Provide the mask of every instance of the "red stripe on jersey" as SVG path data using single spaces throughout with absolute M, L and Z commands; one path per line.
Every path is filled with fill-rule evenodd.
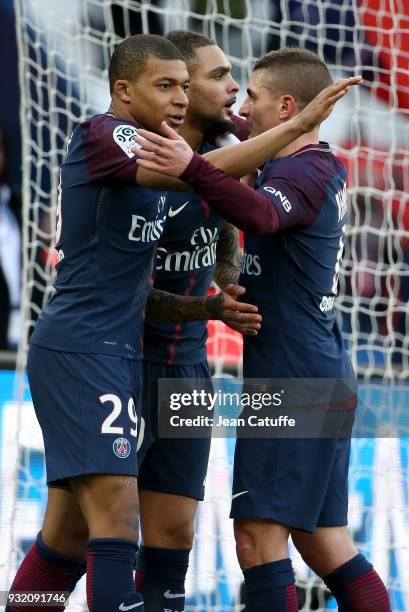
M 181 334 L 183 323 L 179 323 L 175 325 L 175 330 L 173 335 L 173 339 L 169 347 L 168 357 L 167 361 L 167 365 L 173 365 L 176 352 L 177 343 L 181 340 Z M 196 282 L 197 278 L 196 274 L 191 274 L 189 280 L 188 286 L 185 290 L 183 296 L 189 296 Z

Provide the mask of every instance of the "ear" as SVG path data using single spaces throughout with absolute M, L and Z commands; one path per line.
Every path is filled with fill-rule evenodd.
M 280 104 L 279 116 L 282 121 L 287 120 L 294 116 L 298 111 L 297 105 L 295 99 L 292 95 L 284 95 L 281 97 Z
M 112 93 L 123 102 L 128 103 L 130 102 L 130 82 L 127 80 L 117 80 L 114 84 L 113 91 Z

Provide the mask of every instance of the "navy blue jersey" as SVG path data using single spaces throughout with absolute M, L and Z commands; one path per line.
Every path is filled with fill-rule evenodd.
M 246 301 L 256 304 L 263 317 L 262 327 L 257 337 L 244 337 L 244 375 L 248 377 L 291 378 L 350 378 L 354 376 L 351 364 L 344 347 L 334 308 L 334 302 L 337 292 L 338 278 L 343 252 L 347 215 L 346 171 L 344 166 L 331 152 L 327 143 L 306 146 L 289 156 L 279 158 L 266 164 L 258 181 L 258 191 L 269 198 L 279 217 L 280 227 L 278 233 L 260 237 L 245 235 L 245 252 L 240 283 L 247 288 Z
M 143 317 L 146 299 L 151 287 L 152 262 L 156 244 L 162 232 L 167 213 L 166 194 L 136 185 L 136 162 L 130 149 L 139 126 L 107 114 L 93 117 L 75 129 L 68 145 L 67 156 L 61 167 L 60 196 L 57 224 L 57 245 L 58 262 L 55 291 L 39 318 L 32 339 L 34 343 L 47 348 L 80 353 L 101 353 L 135 359 L 142 357 Z
M 219 232 L 225 221 L 196 194 L 168 192 L 169 209 L 165 227 L 156 252 L 156 275 L 153 287 L 161 290 L 188 296 L 206 296 L 214 275 L 216 264 L 216 250 Z M 207 321 L 179 324 L 145 323 L 144 356 L 147 360 L 159 363 L 181 365 L 202 363 L 206 358 Z M 215 147 L 206 144 L 200 152 L 204 153 Z

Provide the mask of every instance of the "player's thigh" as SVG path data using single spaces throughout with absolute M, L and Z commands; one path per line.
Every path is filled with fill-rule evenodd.
M 204 498 L 204 486 L 207 470 L 210 447 L 210 428 L 208 437 L 203 438 L 166 438 L 156 435 L 153 440 L 149 430 L 157 432 L 158 424 L 158 409 L 165 411 L 170 408 L 168 404 L 159 407 L 161 399 L 158 394 L 159 380 L 164 379 L 178 379 L 176 385 L 186 384 L 186 389 L 193 387 L 199 390 L 203 388 L 208 392 L 212 389 L 209 369 L 206 363 L 190 366 L 168 366 L 144 361 L 144 399 L 142 411 L 146 419 L 146 433 L 141 450 L 137 453 L 140 466 L 138 477 L 140 488 L 144 490 L 201 500 Z
M 66 484 L 70 478 L 88 474 L 116 474 L 137 476 L 137 439 L 140 428 L 139 415 L 139 402 L 141 391 L 141 367 L 139 362 L 106 355 L 72 354 L 31 346 L 28 362 L 28 373 L 35 410 L 43 432 L 48 482 L 57 485 Z
M 72 489 L 88 525 L 90 538 L 116 537 L 136 541 L 138 540 L 138 492 L 137 479 L 133 476 L 117 474 L 109 475 L 97 474 L 77 477 L 70 480 Z
M 141 530 L 144 545 L 153 547 L 177 549 L 190 549 L 193 543 L 194 531 L 194 521 L 198 505 L 198 500 L 189 497 L 140 489 L 139 494 Z
M 80 507 L 71 489 L 49 487 L 48 492 L 48 498 L 42 530 L 42 537 L 46 545 L 50 548 L 62 554 L 77 558 L 86 558 L 87 551 L 86 546 L 88 538 L 88 526 Z
M 234 532 L 238 559 L 242 569 L 287 558 L 288 556 L 288 541 L 289 531 L 287 527 L 274 521 L 267 519 L 258 519 L 256 518 L 250 519 L 243 518 L 234 520 Z
M 313 534 L 306 533 L 295 529 L 291 530 L 291 534 L 294 545 L 300 553 L 304 560 L 319 576 L 324 577 L 355 556 L 358 552 L 353 543 L 346 526 L 341 526 L 337 527 L 318 527 Z

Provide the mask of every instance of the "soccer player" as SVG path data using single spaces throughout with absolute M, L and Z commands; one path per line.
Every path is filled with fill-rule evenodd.
M 139 470 L 138 476 L 139 498 L 143 547 L 139 549 L 136 581 L 147 610 L 160 610 L 170 607 L 175 611 L 184 609 L 184 583 L 194 531 L 194 520 L 199 500 L 203 499 L 210 444 L 210 438 L 169 439 L 157 437 L 158 395 L 158 380 L 175 378 L 208 380 L 210 388 L 210 373 L 206 358 L 207 321 L 183 323 L 170 322 L 166 323 L 144 322 L 144 393 L 142 410 L 146 417 L 144 442 L 138 454 Z M 157 249 L 154 288 L 181 295 L 206 296 L 213 276 L 221 288 L 237 282 L 240 272 L 240 250 L 238 230 L 213 210 L 196 194 L 168 192 L 169 212 Z M 215 42 L 199 33 L 176 30 L 165 36 L 181 51 L 189 72 L 189 104 L 180 133 L 197 152 L 204 153 L 215 148 L 215 139 L 236 132 L 236 123 L 247 138 L 243 119 L 233 118 L 231 108 L 235 101 L 239 87 L 232 77 L 232 66 Z M 163 299 L 162 308 L 168 313 L 169 301 Z
M 280 150 L 265 166 L 256 184 L 257 194 L 269 201 L 274 220 L 263 237 L 246 235 L 244 259 L 240 281 L 247 290 L 246 297 L 258 305 L 263 315 L 263 327 L 257 336 L 244 339 L 244 376 L 247 381 L 253 378 L 332 379 L 354 379 L 354 374 L 335 316 L 334 306 L 347 220 L 346 173 L 344 166 L 331 152 L 329 145 L 320 141 L 317 127 Z M 288 555 L 288 537 L 290 532 L 295 545 L 308 565 L 323 578 L 338 602 L 339 610 L 389 612 L 390 606 L 386 589 L 373 567 L 356 549 L 347 532 L 347 483 L 351 438 L 255 439 L 238 437 L 235 454 L 232 509 L 238 558 L 245 577 L 246 607 L 247 612 L 280 612 L 298 610 L 292 565 Z M 256 63 L 246 98 L 240 112 L 247 119 L 252 137 L 292 120 L 331 80 L 326 66 L 316 55 L 302 49 L 283 49 L 266 55 Z M 165 157 L 156 149 L 156 164 L 164 169 Z M 141 157 L 150 158 L 141 151 Z
M 162 232 L 168 209 L 166 195 L 144 186 L 158 187 L 158 175 L 142 168 L 131 150 L 140 125 L 156 130 L 181 126 L 188 102 L 186 95 L 188 72 L 180 54 L 170 42 L 155 36 L 137 35 L 126 40 L 114 51 L 109 70 L 112 100 L 109 112 L 92 118 L 74 129 L 61 171 L 57 234 L 58 265 L 55 291 L 38 320 L 28 356 L 28 372 L 34 405 L 44 437 L 49 495 L 42 531 L 21 565 L 12 586 L 12 592 L 23 590 L 70 591 L 84 568 L 84 540 L 87 540 L 87 598 L 90 611 L 143 609 L 143 602 L 133 583 L 133 564 L 137 546 L 137 438 L 140 433 L 141 359 L 144 308 L 151 285 L 150 279 L 155 246 Z M 328 90 L 294 120 L 246 143 L 206 154 L 222 168 L 217 169 L 199 155 L 189 169 L 189 180 L 196 176 L 200 191 L 210 205 L 223 214 L 231 180 L 242 194 L 254 193 L 221 170 L 238 176 L 248 171 L 328 114 L 334 102 L 343 95 L 347 81 Z M 211 302 L 210 311 L 215 309 L 233 319 L 244 320 L 238 304 L 226 295 Z M 237 205 L 232 216 L 249 229 L 262 227 L 258 218 Z M 209 318 L 208 300 L 192 297 L 196 318 Z M 172 140 L 172 148 L 181 154 L 188 148 L 182 141 Z M 257 207 L 263 211 L 261 223 L 271 216 L 260 198 Z
M 342 258 L 347 217 L 346 169 L 331 152 L 329 145 L 319 141 L 318 127 L 281 150 L 264 168 L 257 182 L 257 190 L 269 198 L 278 218 L 278 231 L 273 235 L 263 238 L 246 235 L 244 259 L 240 281 L 247 289 L 247 297 L 259 306 L 264 322 L 259 337 L 244 339 L 244 376 L 246 380 L 258 377 L 353 380 L 355 376 L 336 319 L 334 304 Z M 372 566 L 356 549 L 347 532 L 348 488 L 348 473 L 351 439 L 342 437 L 322 439 L 238 439 L 235 455 L 232 508 L 238 557 L 245 576 L 247 611 L 297 610 L 291 563 L 288 558 L 287 541 L 289 533 L 306 563 L 324 580 L 338 602 L 339 610 L 386 612 L 390 607 L 386 589 Z M 267 54 L 257 62 L 240 114 L 246 118 L 253 137 L 292 118 L 320 91 L 330 83 L 331 79 L 325 64 L 314 54 L 302 49 L 284 49 Z M 270 266 L 271 260 L 275 263 L 273 275 Z M 264 466 L 260 462 L 260 457 L 266 457 Z
M 84 541 L 88 541 L 87 588 L 90 611 L 142 606 L 142 598 L 134 592 L 133 567 L 137 538 L 136 451 L 141 390 L 141 346 L 145 300 L 151 288 L 150 278 L 154 249 L 167 216 L 168 206 L 165 194 L 135 186 L 137 164 L 129 150 L 139 122 L 156 129 L 164 118 L 177 128 L 189 102 L 185 93 L 188 76 L 182 57 L 171 43 L 159 37 L 141 36 L 128 39 L 116 50 L 110 65 L 110 80 L 113 97 L 110 112 L 93 118 L 76 129 L 69 143 L 67 157 L 61 168 L 60 196 L 57 229 L 57 247 L 58 258 L 56 291 L 40 317 L 33 336 L 28 361 L 28 371 L 33 399 L 45 440 L 49 496 L 43 528 L 15 578 L 12 590 L 70 590 L 84 570 Z M 214 316 L 237 318 L 237 303 L 232 299 L 195 300 L 187 297 L 195 317 L 208 319 L 210 306 Z M 155 314 L 156 300 L 152 301 L 147 311 Z M 226 304 L 231 304 L 230 313 L 226 313 Z

